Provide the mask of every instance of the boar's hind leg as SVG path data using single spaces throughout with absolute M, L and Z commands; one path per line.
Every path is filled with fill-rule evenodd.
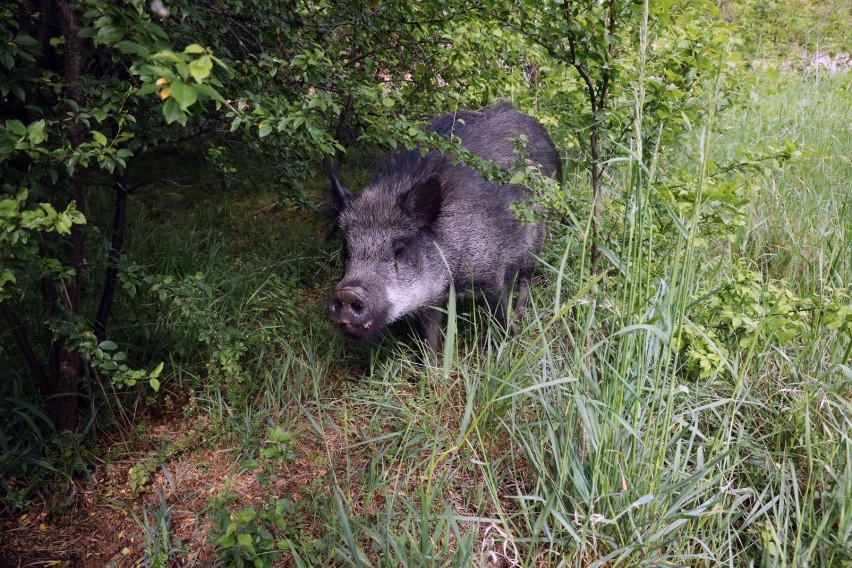
M 419 312 L 417 319 L 420 325 L 421 337 L 425 342 L 434 360 L 437 356 L 440 327 L 443 317 L 442 311 L 432 308 L 427 308 Z
M 509 329 L 513 337 L 519 334 L 519 323 L 525 311 L 530 292 L 530 285 L 532 269 L 521 269 L 518 274 L 518 293 L 515 305 L 515 309 Z
M 518 276 L 518 296 L 516 302 L 514 314 L 514 319 L 516 320 L 524 314 L 529 296 L 530 292 L 531 270 L 522 270 Z
M 510 279 L 500 283 L 499 292 L 497 296 L 497 303 L 494 310 L 494 315 L 497 322 L 502 325 L 504 330 L 508 331 L 509 335 L 513 337 L 517 336 L 518 330 L 510 311 L 509 304 L 509 295 L 514 283 L 514 279 Z

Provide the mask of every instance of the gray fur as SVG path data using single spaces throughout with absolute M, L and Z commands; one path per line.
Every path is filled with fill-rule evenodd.
M 437 347 L 440 318 L 432 307 L 446 304 L 451 274 L 457 295 L 463 298 L 473 293 L 485 297 L 514 334 L 515 330 L 508 307 L 508 295 L 516 280 L 520 289 L 514 317 L 523 313 L 535 260 L 543 245 L 544 225 L 524 225 L 508 207 L 529 194 L 523 186 L 489 183 L 476 171 L 461 164 L 453 165 L 447 157 L 433 150 L 423 157 L 418 149 L 390 154 L 376 170 L 369 186 L 357 197 L 342 185 L 336 173 L 332 173 L 332 199 L 338 212 L 338 225 L 344 237 L 346 273 L 328 301 L 329 316 L 346 333 L 366 340 L 399 318 L 412 313 L 420 323 L 423 336 L 434 353 Z M 513 139 L 526 134 L 528 156 L 541 166 L 541 172 L 561 180 L 561 168 L 557 149 L 540 122 L 517 112 L 511 105 L 503 103 L 484 111 L 464 111 L 439 117 L 427 128 L 447 138 L 451 133 L 462 141 L 463 147 L 505 168 L 518 162 Z

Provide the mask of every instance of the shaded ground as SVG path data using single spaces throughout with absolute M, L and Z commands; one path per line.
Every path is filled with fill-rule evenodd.
M 221 424 L 211 424 L 205 411 L 184 411 L 187 403 L 183 395 L 181 402 L 160 399 L 161 416 L 135 417 L 132 434 L 105 433 L 95 454 L 104 458 L 104 464 L 90 465 L 91 478 L 75 480 L 75 496 L 71 508 L 58 515 L 55 504 L 38 502 L 16 516 L 0 509 L 0 566 L 134 566 L 143 564 L 152 539 L 168 538 L 179 566 L 209 566 L 215 562 L 210 508 L 221 502 L 232 512 L 277 498 L 287 498 L 298 504 L 304 493 L 332 493 L 327 487 L 329 469 L 346 461 L 346 443 L 337 432 L 325 432 L 321 438 L 303 419 L 293 457 L 272 464 L 279 479 L 270 486 L 261 486 L 256 471 L 243 468 L 242 461 L 258 454 L 257 439 L 247 447 L 235 447 L 235 442 L 215 438 L 234 433 Z M 280 202 L 280 194 L 254 191 L 229 197 L 228 206 L 223 208 L 216 192 L 202 185 L 182 187 L 180 192 L 160 194 L 156 188 L 134 196 L 136 213 L 162 217 L 162 225 L 181 235 L 182 228 L 206 227 L 216 218 L 229 263 L 256 274 L 259 267 L 274 261 L 282 266 L 268 270 L 270 274 L 290 273 L 280 289 L 270 286 L 268 306 L 259 299 L 251 308 L 281 310 L 281 290 L 299 293 L 286 298 L 293 303 L 286 308 L 322 317 L 328 285 L 326 272 L 317 270 L 317 263 L 325 263 L 325 249 L 333 246 L 327 237 L 328 223 L 321 216 Z M 312 517 L 310 506 L 298 507 L 297 530 L 318 536 L 326 531 Z M 166 234 L 148 244 L 157 251 L 172 248 Z M 159 530 L 159 520 L 168 521 L 168 530 Z M 299 263 L 285 264 L 281 259 L 296 258 Z M 204 268 L 205 259 L 192 269 Z M 173 259 L 169 249 L 162 256 Z M 286 555 L 278 564 L 289 563 Z
M 0 566 L 136 566 L 143 558 L 150 538 L 160 536 L 157 532 L 147 535 L 145 528 L 156 529 L 159 512 L 169 509 L 170 533 L 173 545 L 183 550 L 178 554 L 181 566 L 209 566 L 215 561 L 210 543 L 210 521 L 206 512 L 210 502 L 226 492 L 237 496 L 229 509 L 234 510 L 253 505 L 273 492 L 296 501 L 300 498 L 299 490 L 310 486 L 313 479 L 323 477 L 328 468 L 319 466 L 308 456 L 315 455 L 315 448 L 301 447 L 295 461 L 283 467 L 280 481 L 272 488 L 261 487 L 253 471 L 241 468 L 235 459 L 236 448 L 212 447 L 202 448 L 194 447 L 208 426 L 203 418 L 167 417 L 150 424 L 147 445 L 155 448 L 154 452 L 137 452 L 94 472 L 91 481 L 77 481 L 77 500 L 73 509 L 58 517 L 50 517 L 44 505 L 31 507 L 27 512 L 3 521 L 0 527 Z M 140 490 L 132 490 L 132 466 L 150 462 L 158 447 L 186 448 L 160 465 L 153 463 L 150 481 Z M 279 564 L 286 565 L 288 560 L 283 557 Z

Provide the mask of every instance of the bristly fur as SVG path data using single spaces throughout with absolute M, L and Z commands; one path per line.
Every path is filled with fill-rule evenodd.
M 441 318 L 430 316 L 431 307 L 445 304 L 452 283 L 460 297 L 475 293 L 497 306 L 498 316 L 513 330 L 507 303 L 510 289 L 519 284 L 517 314 L 523 311 L 533 267 L 544 240 L 543 224 L 523 224 L 512 211 L 512 204 L 530 197 L 524 186 L 489 182 L 475 169 L 455 163 L 435 149 L 423 155 L 419 148 L 392 152 L 376 164 L 371 183 L 357 196 L 344 187 L 335 168 L 330 168 L 332 211 L 337 213 L 337 225 L 345 241 L 346 273 L 329 300 L 329 316 L 347 333 L 366 340 L 401 317 L 414 313 L 423 326 L 423 335 L 434 351 Z M 443 136 L 458 138 L 466 149 L 506 169 L 514 166 L 518 160 L 514 139 L 524 134 L 527 139 L 526 154 L 542 167 L 542 172 L 562 179 L 558 152 L 543 126 L 536 119 L 521 114 L 505 102 L 483 111 L 460 111 L 437 118 L 426 128 Z

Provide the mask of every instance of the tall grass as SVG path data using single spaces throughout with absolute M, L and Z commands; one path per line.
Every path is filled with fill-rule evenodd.
M 804 153 L 782 173 L 770 179 L 770 184 L 751 201 L 752 224 L 744 232 L 737 244 L 740 251 L 754 262 L 764 264 L 772 277 L 787 279 L 802 294 L 817 291 L 824 285 L 848 286 L 852 267 L 852 192 L 850 186 L 852 163 L 849 158 L 852 139 L 850 76 L 849 72 L 817 80 L 807 80 L 795 77 L 757 76 L 748 105 L 730 124 L 725 136 L 731 139 L 744 138 L 762 144 L 793 141 Z

